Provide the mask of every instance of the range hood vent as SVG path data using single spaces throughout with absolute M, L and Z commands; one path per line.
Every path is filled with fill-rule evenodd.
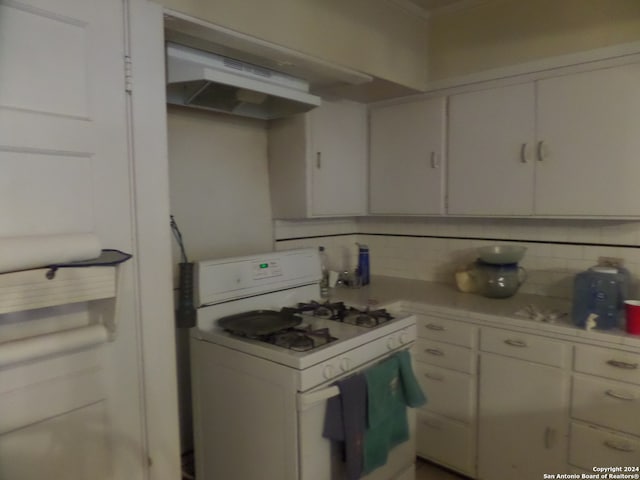
M 320 97 L 310 94 L 308 82 L 286 74 L 238 60 L 176 44 L 167 43 L 167 103 L 181 105 L 267 120 L 305 112 L 320 105 L 321 101 Z

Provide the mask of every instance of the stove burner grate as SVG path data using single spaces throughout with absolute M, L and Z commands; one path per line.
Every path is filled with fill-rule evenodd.
M 298 303 L 297 312 L 300 313 L 310 313 L 314 316 L 335 320 L 342 321 L 347 313 L 347 309 L 343 302 L 329 302 L 329 301 L 322 303 L 314 301 L 306 303 Z
M 275 345 L 300 352 L 308 351 L 337 340 L 337 338 L 330 335 L 329 328 L 313 329 L 310 325 L 305 328 L 293 328 L 274 333 L 265 337 L 261 338 L 262 340 Z
M 344 318 L 345 323 L 349 323 L 365 327 L 372 328 L 392 320 L 394 317 L 386 311 L 386 309 L 369 310 L 369 308 L 362 310 L 351 307 L 349 307 L 345 320 Z

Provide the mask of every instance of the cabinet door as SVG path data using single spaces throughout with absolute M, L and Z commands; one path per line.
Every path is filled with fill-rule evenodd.
M 529 215 L 533 212 L 534 163 L 533 159 L 534 135 L 534 83 L 521 84 L 453 95 L 449 101 L 448 156 L 448 213 L 471 215 Z
M 311 189 L 311 216 L 348 215 L 362 215 L 366 213 L 366 181 L 367 111 L 365 105 L 353 102 L 342 101 L 338 102 L 323 102 L 322 106 L 311 111 L 309 115 L 310 159 Z
M 640 140 L 637 129 L 640 122 L 640 63 L 545 79 L 538 82 L 538 140 L 542 142 L 543 160 L 537 162 L 535 209 L 538 215 L 597 215 L 638 216 L 640 212 L 638 204 L 638 188 Z
M 444 168 L 443 164 L 444 152 L 445 112 L 446 98 L 425 99 L 406 103 L 373 108 L 370 115 L 370 158 L 369 162 L 370 176 L 370 212 L 376 214 L 444 214 Z
M 567 442 L 569 391 L 568 375 L 560 369 L 487 353 L 483 353 L 480 362 L 478 467 L 479 478 L 486 480 L 496 480 L 517 478 L 525 480 L 542 478 L 544 473 L 567 471 Z

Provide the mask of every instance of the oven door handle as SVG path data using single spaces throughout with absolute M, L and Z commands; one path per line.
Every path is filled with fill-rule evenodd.
M 337 386 L 331 386 L 317 391 L 299 395 L 297 400 L 298 406 L 298 411 L 302 411 L 306 410 L 310 408 L 318 403 L 323 402 L 330 398 L 340 395 L 340 392 Z

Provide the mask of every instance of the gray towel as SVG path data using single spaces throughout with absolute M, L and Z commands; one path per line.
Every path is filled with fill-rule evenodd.
M 324 437 L 341 443 L 344 449 L 344 456 L 347 474 L 347 480 L 355 480 L 361 477 L 363 470 L 363 452 L 364 432 L 366 427 L 367 397 L 367 387 L 365 378 L 363 374 L 356 374 L 335 383 L 340 391 L 340 395 L 328 399 L 323 433 Z

